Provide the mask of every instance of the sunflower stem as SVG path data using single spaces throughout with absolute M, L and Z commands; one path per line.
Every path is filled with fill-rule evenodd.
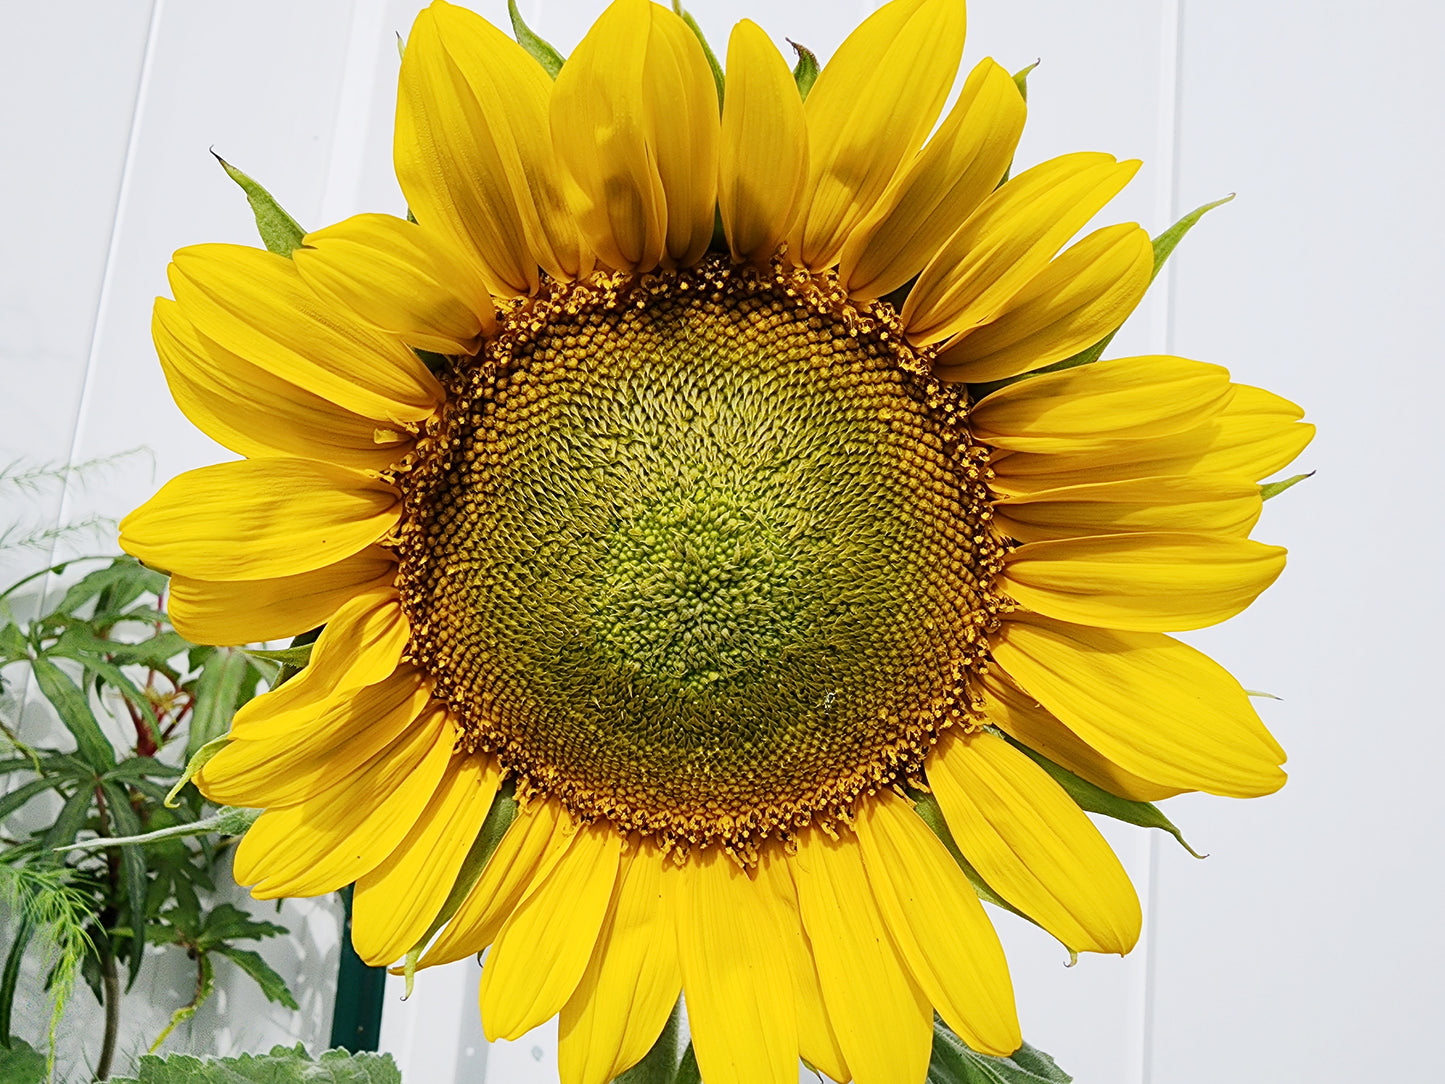
M 678 1075 L 678 1046 L 680 1034 L 680 1024 L 681 998 L 673 1009 L 656 1041 L 640 1062 L 614 1079 L 613 1084 L 673 1084 Z

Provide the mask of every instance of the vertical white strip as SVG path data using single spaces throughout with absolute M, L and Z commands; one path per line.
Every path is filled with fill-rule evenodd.
M 1176 219 L 1179 152 L 1181 55 L 1185 0 L 1161 0 L 1160 21 L 1157 139 L 1154 155 L 1158 179 L 1155 194 L 1154 219 L 1157 233 Z M 1157 933 L 1161 920 L 1158 910 L 1158 873 L 1160 858 L 1160 832 L 1150 831 L 1146 842 L 1147 858 L 1137 885 L 1145 919 L 1138 954 L 1142 957 L 1131 991 L 1129 1048 L 1136 1053 L 1124 1084 L 1151 1084 L 1154 1010 L 1157 961 Z M 1151 285 L 1149 301 L 1149 348 L 1156 353 L 1169 353 L 1173 339 L 1172 273 L 1168 269 Z
M 130 199 L 140 134 L 145 118 L 145 112 L 165 4 L 165 0 L 152 0 L 151 12 L 135 101 L 96 310 L 76 414 L 71 446 L 67 455 L 67 466 L 73 467 L 77 461 L 93 392 L 94 378 L 99 362 L 99 353 L 112 292 L 117 274 L 117 262 L 126 209 Z M 67 522 L 71 513 L 73 474 L 67 474 L 62 486 L 56 523 L 57 527 Z M 59 539 L 51 548 L 49 558 L 53 565 L 60 543 Z
M 357 202 L 364 165 L 379 63 L 384 49 L 390 50 L 392 40 L 385 27 L 387 7 L 384 0 L 354 0 L 348 43 L 343 69 L 325 184 L 320 206 L 318 225 L 329 224 L 358 212 Z

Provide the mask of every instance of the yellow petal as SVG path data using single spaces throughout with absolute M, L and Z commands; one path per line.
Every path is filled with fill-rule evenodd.
M 855 825 L 871 890 L 901 956 L 905 959 L 915 979 L 944 1020 L 969 1046 L 984 1053 L 1005 1056 L 1018 1049 L 1021 1041 L 1013 991 L 1003 950 L 974 890 L 945 847 L 902 798 L 884 790 L 861 807 Z M 930 779 L 937 752 L 929 759 Z
M 186 472 L 169 481 L 155 496 L 120 522 L 121 548 L 152 567 L 200 579 L 227 581 L 271 579 L 315 570 L 353 556 L 382 537 L 396 522 L 401 506 L 396 492 L 383 481 L 344 468 L 307 460 L 271 459 L 220 463 Z
M 376 419 L 360 416 L 280 378 L 198 335 L 175 301 L 157 297 L 152 322 L 153 337 L 169 389 L 179 408 L 197 427 L 228 449 L 249 457 L 294 457 L 320 460 L 360 470 L 382 470 L 399 461 L 411 445 L 401 432 L 378 426 Z
M 571 996 L 593 954 L 618 874 L 621 837 L 608 823 L 601 822 L 578 829 L 575 841 L 535 889 L 524 897 L 502 927 L 483 969 L 479 997 L 484 1030 L 488 1040 L 515 1039 L 558 1013 Z
M 234 873 L 238 883 L 251 884 L 255 899 L 316 895 L 337 890 L 378 866 L 406 836 L 430 801 L 450 756 L 455 733 L 443 709 L 433 710 L 359 768 L 350 771 L 334 785 L 295 805 L 268 810 L 244 836 L 235 854 Z
M 1215 535 L 1143 532 L 1029 543 L 1010 553 L 998 584 L 1003 591 L 1033 611 L 1063 620 L 1138 631 L 1176 631 L 1200 628 L 1227 620 L 1247 607 L 1284 569 L 1286 550 L 1252 540 Z
M 1040 164 L 1004 184 L 940 247 L 909 293 L 901 314 L 911 340 L 921 343 L 935 342 L 993 320 L 1075 233 L 1123 188 L 1141 165 L 1138 161 L 1117 162 L 1111 155 L 1078 152 Z
M 415 422 L 430 416 L 444 397 L 441 387 L 417 356 L 394 337 L 372 330 L 349 312 L 321 299 L 303 282 L 291 258 L 236 245 L 208 244 L 178 250 L 167 273 L 180 310 L 201 337 L 292 384 L 367 418 Z
M 506 920 L 524 896 L 564 854 L 578 834 L 553 802 L 537 801 L 519 813 L 501 839 L 481 875 L 448 924 L 419 961 L 421 968 L 443 964 L 479 953 L 491 943 Z
M 749 19 L 735 25 L 729 41 L 726 66 L 727 90 L 722 116 L 719 155 L 718 208 L 732 254 L 737 261 L 769 258 L 777 248 L 793 220 L 807 175 L 808 149 L 802 102 L 789 67 L 766 33 Z
M 1143 298 L 1153 273 L 1153 247 L 1147 232 L 1133 223 L 1098 229 L 1064 252 L 1030 280 L 995 320 L 951 339 L 936 358 L 934 374 L 947 381 L 984 382 L 1011 377 L 1062 360 L 1092 346 L 1117 329 Z
M 852 230 L 871 212 L 898 170 L 922 144 L 938 116 L 952 86 L 962 52 L 965 33 L 964 5 L 956 0 L 894 0 L 874 13 L 849 35 L 819 75 L 805 103 L 809 148 L 809 171 L 800 213 L 790 233 L 789 248 L 794 261 L 817 271 L 835 263 Z
M 946 120 L 910 164 L 901 170 L 879 202 L 853 232 L 842 250 L 839 275 L 852 297 L 875 297 L 887 294 L 913 279 L 959 226 L 997 186 L 1012 157 L 1023 128 L 1026 109 L 1015 82 L 993 59 L 985 59 L 972 70 Z
M 792 1084 L 797 1081 L 798 1035 L 793 983 L 781 944 L 791 917 L 783 912 L 774 893 L 754 880 L 717 846 L 688 855 L 678 907 L 678 946 L 689 1025 L 702 1077 L 711 1084 Z
M 451 237 L 456 257 L 499 294 L 529 294 L 539 289 L 539 267 L 555 278 L 569 279 L 591 270 L 591 256 L 583 252 L 562 192 L 546 119 L 552 81 L 521 46 L 473 12 L 440 1 L 417 15 L 401 65 L 394 144 L 395 171 L 413 214 L 422 225 Z
M 999 389 L 979 402 L 970 413 L 970 424 L 978 439 L 998 449 L 1066 454 L 1091 451 L 1124 440 L 1143 441 L 1191 429 L 1226 406 L 1231 394 L 1227 370 L 1218 366 L 1170 356 L 1149 356 L 1108 360 L 1055 373 L 1034 376 Z
M 421 226 L 386 214 L 363 214 L 306 235 L 303 246 L 291 254 L 302 279 L 319 295 L 351 310 L 372 326 L 396 335 L 413 347 L 449 354 L 475 354 L 481 333 L 495 328 L 495 309 L 482 278 L 468 278 L 468 262 L 452 258 L 448 247 Z
M 1018 687 L 995 666 L 979 679 L 976 687 L 983 697 L 985 715 L 990 723 L 1060 766 L 1113 794 L 1136 801 L 1153 802 L 1180 793 L 1182 788 L 1162 785 L 1127 771 L 1094 749 Z
M 235 645 L 287 638 L 327 623 L 347 600 L 374 587 L 392 584 L 397 567 L 395 558 L 385 549 L 373 546 L 339 562 L 308 572 L 274 579 L 220 582 L 193 579 L 176 573 L 171 579 L 167 607 L 170 619 L 181 635 L 196 644 Z
M 386 965 L 400 958 L 421 938 L 440 911 L 489 810 L 501 779 L 495 760 L 479 756 L 452 755 L 430 801 L 410 831 L 385 860 L 356 881 L 351 928 L 352 943 L 361 959 L 372 965 Z
M 959 848 L 989 886 L 1053 934 L 1071 950 L 1125 954 L 1138 940 L 1142 918 L 1138 899 L 1122 865 L 1087 816 L 1043 769 L 1002 739 L 983 731 L 946 737 L 928 760 L 928 778 Z
M 197 778 L 197 786 L 215 803 L 257 808 L 297 804 L 323 791 L 337 779 L 357 771 L 409 729 L 427 707 L 432 685 L 421 673 L 407 666 L 382 682 L 338 694 L 306 728 L 259 739 L 234 739 L 206 763 Z
M 648 0 L 614 0 L 585 36 L 556 78 L 550 114 L 553 142 L 568 183 L 568 199 L 583 235 L 607 264 L 619 269 L 647 271 L 662 263 L 687 266 L 703 255 L 712 237 L 718 166 L 718 100 L 710 69 L 696 37 L 678 16 Z
M 307 667 L 284 685 L 241 706 L 232 721 L 231 736 L 248 740 L 283 738 L 292 733 L 312 729 L 313 721 L 327 712 L 335 699 L 393 676 L 410 635 L 410 625 L 402 612 L 395 589 L 387 584 L 358 595 L 341 606 L 315 643 Z
M 1126 427 L 1112 440 L 1105 438 L 1090 441 L 1087 449 L 1061 454 L 1012 453 L 992 463 L 995 475 L 991 487 L 997 492 L 1014 496 L 1076 485 L 1171 475 L 1218 476 L 1234 481 L 1256 482 L 1283 468 L 1303 450 L 1314 434 L 1314 426 L 1297 422 L 1302 413 L 1295 405 L 1271 393 L 1245 385 L 1232 385 L 1221 410 L 1207 410 L 1196 424 L 1176 432 L 1140 440 Z
M 1284 784 L 1283 751 L 1264 727 L 1243 689 L 1222 667 L 1189 646 L 1160 634 L 1112 631 L 1054 621 L 1034 615 L 1014 614 L 1005 622 L 991 646 L 993 657 L 1021 687 L 1093 748 L 1128 771 L 1162 785 L 1242 798 L 1271 793 Z
M 677 879 L 664 876 L 663 864 L 673 860 L 648 842 L 638 842 L 622 856 L 617 885 L 593 955 L 576 990 L 560 1013 L 558 1064 L 562 1084 L 606 1084 L 642 1059 L 655 1042 L 678 999 L 682 981 L 677 952 L 672 886 Z
M 1012 539 L 1029 542 L 1097 535 L 1153 531 L 1182 532 L 1247 537 L 1261 514 L 1262 502 L 1258 486 L 1251 482 L 1207 475 L 1141 478 L 1068 487 L 995 500 L 995 528 Z
M 930 1055 L 932 1032 L 932 1007 L 898 955 L 866 877 L 857 840 L 850 834 L 836 841 L 815 830 L 801 835 L 797 854 L 790 861 L 805 931 L 812 945 L 828 1013 L 856 1084 L 884 1084 L 924 1080 Z
M 785 854 L 781 850 L 768 848 L 762 852 L 757 868 L 756 885 L 772 893 L 782 927 L 777 947 L 793 982 L 797 1020 L 799 1053 L 804 1060 L 834 1081 L 846 1081 L 852 1078 L 838 1040 L 828 1016 L 812 951 L 803 932 L 797 895 Z

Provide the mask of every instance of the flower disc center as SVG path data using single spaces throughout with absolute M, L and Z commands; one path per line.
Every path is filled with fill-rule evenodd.
M 450 379 L 448 408 L 399 478 L 407 509 L 397 540 L 402 598 L 413 630 L 408 655 L 429 672 L 461 721 L 466 745 L 495 752 L 526 792 L 554 795 L 578 815 L 696 845 L 719 841 L 745 859 L 758 839 L 848 815 L 857 796 L 915 773 L 941 727 L 969 710 L 963 675 L 979 663 L 1000 602 L 989 587 L 1003 555 L 989 528 L 980 452 L 966 436 L 964 400 L 929 377 L 886 304 L 859 306 L 828 281 L 791 271 L 742 269 L 712 258 L 694 269 L 643 276 L 602 273 L 517 306 L 478 359 L 463 359 Z

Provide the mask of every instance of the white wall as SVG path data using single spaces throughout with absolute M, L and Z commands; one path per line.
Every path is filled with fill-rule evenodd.
M 1111 212 L 1161 229 L 1186 209 L 1235 190 L 1237 201 L 1211 214 L 1188 240 L 1120 341 L 1121 351 L 1169 350 L 1230 365 L 1237 378 L 1274 388 L 1306 405 L 1321 434 L 1300 462 L 1319 476 L 1268 506 L 1259 534 L 1293 550 L 1285 578 L 1241 619 L 1196 637 L 1249 685 L 1281 695 L 1261 710 L 1291 754 L 1292 782 L 1277 796 L 1249 803 L 1181 798 L 1167 808 L 1209 860 L 1197 863 L 1165 840 L 1109 829 L 1146 899 L 1146 940 L 1129 960 L 1087 958 L 1071 971 L 1049 940 L 1001 915 L 1027 1036 L 1086 1084 L 1354 1082 L 1434 1031 L 1445 1004 L 1445 936 L 1437 919 L 1445 879 L 1432 859 L 1443 808 L 1433 777 L 1445 751 L 1433 687 L 1439 638 L 1442 453 L 1435 419 L 1445 386 L 1434 344 L 1445 279 L 1440 245 L 1445 79 L 1435 57 L 1445 37 L 1445 10 L 1421 0 L 1358 5 L 1331 0 L 973 0 L 968 60 L 991 54 L 1012 70 L 1039 57 L 1021 163 L 1080 148 L 1144 157 L 1147 166 Z M 8 56 L 0 71 L 0 202 L 7 219 L 0 243 L 0 464 L 19 456 L 77 461 L 148 443 L 155 457 L 118 464 L 107 483 L 28 510 L 41 519 L 122 514 L 178 470 L 224 457 L 170 405 L 148 338 L 150 299 L 162 290 L 169 252 L 189 242 L 254 240 L 247 205 L 206 154 L 209 145 L 268 185 L 303 224 L 323 224 L 359 210 L 402 210 L 388 162 L 398 31 L 406 32 L 413 6 L 400 0 L 76 0 L 66 3 L 4 1 Z M 547 1036 L 484 1052 L 469 964 L 422 976 L 412 1002 L 388 1001 L 383 1038 L 420 1081 L 481 1080 L 489 1056 L 493 1082 L 555 1079 Z M 696 13 L 720 48 L 732 20 L 747 15 L 826 54 L 871 3 L 696 0 Z M 524 15 L 565 51 L 579 38 L 598 5 L 580 0 L 523 0 Z M 502 0 L 485 0 L 482 13 L 504 23 Z

